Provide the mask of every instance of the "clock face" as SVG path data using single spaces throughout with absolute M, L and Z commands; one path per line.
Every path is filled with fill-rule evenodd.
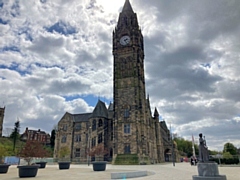
M 120 44 L 122 45 L 126 45 L 130 43 L 130 37 L 126 35 L 124 36 L 122 36 L 120 40 Z

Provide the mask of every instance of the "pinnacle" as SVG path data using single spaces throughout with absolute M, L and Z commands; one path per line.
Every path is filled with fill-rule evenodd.
M 130 0 L 126 0 L 122 10 L 122 12 L 127 11 L 129 11 L 133 12 L 132 6 L 131 5 L 129 1 Z

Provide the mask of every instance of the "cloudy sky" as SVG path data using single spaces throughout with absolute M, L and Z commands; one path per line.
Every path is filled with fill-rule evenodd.
M 113 68 L 112 45 L 112 33 L 125 0 L 34 0 L 30 1 L 10 0 L 0 0 L 0 107 L 6 106 L 4 122 L 4 135 L 9 134 L 9 129 L 13 128 L 15 120 L 20 119 L 22 133 L 26 127 L 34 129 L 40 129 L 50 133 L 52 129 L 58 122 L 65 112 L 76 113 L 91 112 L 99 99 L 109 104 L 113 96 Z M 130 0 L 132 6 L 137 15 L 144 36 L 146 91 L 149 94 L 152 108 L 157 107 L 160 114 L 175 134 L 190 140 L 193 133 L 197 144 L 198 135 L 201 131 L 206 137 L 209 148 L 213 150 L 222 150 L 224 143 L 229 142 L 240 148 L 240 22 L 240 0 L 220 0 L 216 1 L 208 0 L 147 0 Z

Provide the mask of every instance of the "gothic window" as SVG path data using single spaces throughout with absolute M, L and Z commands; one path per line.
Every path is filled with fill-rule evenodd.
M 61 143 L 66 143 L 67 138 L 66 135 L 63 135 L 61 141 Z
M 80 157 L 80 148 L 76 148 L 75 151 L 75 157 Z
M 130 144 L 125 144 L 124 149 L 124 153 L 126 154 L 130 154 L 131 153 Z
M 94 119 L 92 123 L 92 131 L 96 130 L 96 120 Z
M 76 124 L 75 129 L 77 131 L 79 131 L 81 128 L 81 124 Z
M 127 118 L 129 117 L 129 110 L 128 109 L 124 109 L 124 117 Z
M 102 142 L 102 133 L 101 133 L 99 134 L 98 135 L 98 144 Z
M 99 123 L 98 125 L 100 128 L 103 124 L 103 123 L 102 119 L 99 119 Z
M 81 136 L 82 135 L 78 134 L 76 135 L 75 136 L 75 142 L 80 142 L 81 140 Z
M 124 124 L 124 133 L 126 134 L 130 134 L 130 124 Z
M 96 137 L 95 137 L 93 138 L 92 139 L 92 147 L 96 146 Z
M 67 131 L 67 125 L 65 123 L 63 126 L 63 130 L 66 131 Z

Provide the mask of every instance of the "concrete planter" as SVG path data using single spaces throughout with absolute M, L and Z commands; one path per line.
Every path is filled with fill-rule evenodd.
M 34 177 L 36 176 L 38 171 L 39 165 L 26 165 L 24 166 L 17 166 L 17 167 L 19 170 L 19 176 L 20 178 L 25 177 Z
M 58 162 L 59 166 L 60 171 L 61 170 L 65 169 L 69 169 L 70 167 L 71 162 Z
M 8 164 L 0 164 L 0 174 L 7 173 L 10 165 Z
M 106 167 L 106 163 L 108 162 L 105 161 L 99 161 L 95 162 L 92 162 L 93 166 L 93 170 L 96 171 L 105 171 Z
M 39 168 L 45 168 L 47 163 L 48 162 L 37 162 L 34 164 L 40 165 Z

